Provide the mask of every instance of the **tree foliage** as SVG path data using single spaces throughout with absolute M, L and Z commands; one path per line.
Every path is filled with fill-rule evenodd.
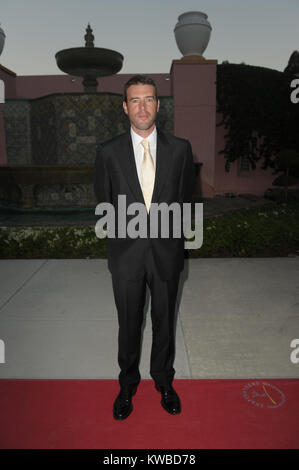
M 224 125 L 226 131 L 224 148 L 220 152 L 225 158 L 225 170 L 229 171 L 231 163 L 241 157 L 248 157 L 252 168 L 255 169 L 258 161 L 263 158 L 262 168 L 272 168 L 278 170 L 276 155 L 282 150 L 286 148 L 299 152 L 299 104 L 292 103 L 290 97 L 292 89 L 290 85 L 294 76 L 290 74 L 271 69 L 243 64 L 232 64 L 226 63 L 217 65 L 217 110 L 222 116 L 222 121 L 217 125 Z

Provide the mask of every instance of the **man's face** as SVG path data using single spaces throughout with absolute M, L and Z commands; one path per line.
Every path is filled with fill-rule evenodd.
M 138 133 L 146 131 L 151 131 L 153 128 L 157 113 L 159 109 L 159 100 L 156 99 L 155 94 L 155 88 L 151 85 L 138 84 L 132 85 L 127 89 L 127 103 L 123 101 L 123 107 L 125 112 L 128 116 L 133 129 Z

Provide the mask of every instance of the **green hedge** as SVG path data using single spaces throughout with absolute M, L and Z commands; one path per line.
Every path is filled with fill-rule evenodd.
M 258 208 L 245 209 L 217 217 L 210 218 L 204 221 L 204 239 L 202 248 L 198 250 L 189 251 L 189 257 L 266 257 L 286 256 L 292 253 L 299 255 L 299 202 L 283 204 L 274 203 Z
M 232 257 L 285 256 L 291 253 L 299 253 L 299 202 L 290 202 L 288 203 L 271 203 L 261 208 L 244 209 L 220 216 L 204 219 L 203 230 L 203 246 L 199 249 L 186 251 L 186 257 L 192 258 L 203 257 Z M 94 227 L 70 226 L 66 227 L 2 227 L 0 231 L 0 258 L 4 259 L 73 258 L 106 258 L 106 239 L 99 240 L 95 234 Z

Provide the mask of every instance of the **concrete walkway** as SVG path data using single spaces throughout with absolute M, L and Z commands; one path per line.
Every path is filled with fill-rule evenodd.
M 177 378 L 299 378 L 299 364 L 293 364 L 290 359 L 292 339 L 299 338 L 299 257 L 289 258 L 260 258 L 256 259 L 236 258 L 186 260 L 185 270 L 182 274 L 178 302 L 178 312 L 176 334 L 177 341 L 175 367 Z M 0 338 L 5 344 L 5 363 L 0 363 L 0 378 L 117 378 L 119 371 L 117 360 L 117 319 L 112 290 L 111 279 L 106 260 L 83 260 L 0 260 Z M 150 300 L 148 296 L 146 310 L 140 371 L 143 378 L 149 378 L 149 364 L 151 337 Z

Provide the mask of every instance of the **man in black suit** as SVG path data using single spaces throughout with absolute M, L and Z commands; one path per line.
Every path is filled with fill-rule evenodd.
M 118 232 L 111 237 L 108 232 L 107 248 L 108 266 L 112 276 L 112 282 L 119 323 L 118 352 L 120 392 L 114 403 L 113 412 L 114 419 L 125 419 L 133 411 L 132 398 L 141 379 L 139 370 L 141 331 L 147 284 L 151 294 L 151 312 L 153 336 L 150 363 L 150 373 L 155 382 L 156 389 L 161 393 L 161 404 L 166 411 L 174 415 L 181 411 L 180 399 L 172 386 L 175 371 L 173 367 L 175 351 L 175 337 L 174 330 L 175 308 L 180 273 L 184 265 L 184 235 L 176 236 L 170 228 L 169 235 L 166 239 L 161 232 L 161 220 L 156 219 L 155 224 L 158 233 L 153 237 L 150 231 L 151 215 L 154 205 L 164 203 L 169 207 L 173 202 L 181 206 L 185 202 L 191 202 L 195 176 L 191 145 L 188 140 L 165 134 L 155 126 L 155 122 L 160 103 L 158 99 L 156 86 L 152 79 L 143 75 L 135 75 L 127 82 L 124 89 L 123 108 L 131 123 L 130 131 L 109 140 L 98 146 L 94 175 L 94 186 L 97 203 L 110 203 L 115 210 L 115 226 Z M 127 233 L 119 233 L 118 227 L 119 217 L 126 217 L 127 225 L 133 218 L 132 212 L 126 210 L 133 203 L 141 203 L 144 210 L 147 224 L 145 236 L 134 237 Z M 119 195 L 125 196 L 125 207 L 120 202 Z M 169 211 L 170 219 L 169 224 L 171 228 L 171 211 Z

